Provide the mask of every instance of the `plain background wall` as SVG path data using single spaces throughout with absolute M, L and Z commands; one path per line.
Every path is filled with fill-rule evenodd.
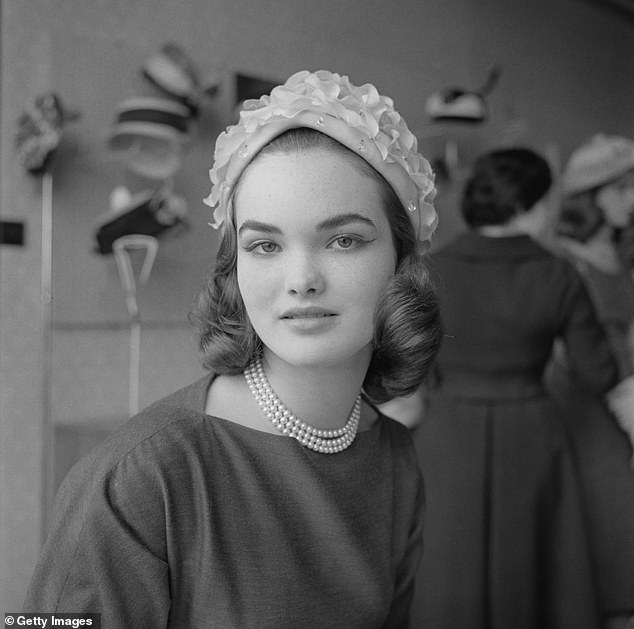
M 152 92 L 139 74 L 142 64 L 163 44 L 172 40 L 186 49 L 204 75 L 216 74 L 221 85 L 217 96 L 205 106 L 195 141 L 176 180 L 176 190 L 188 199 L 190 230 L 162 241 L 155 267 L 139 298 L 143 322 L 141 380 L 141 403 L 146 404 L 202 374 L 186 313 L 217 248 L 216 234 L 207 226 L 208 210 L 200 201 L 208 192 L 208 170 L 216 134 L 232 121 L 237 73 L 279 81 L 298 69 L 329 69 L 349 75 L 354 83 L 373 82 L 382 93 L 389 94 L 421 142 L 421 151 L 431 158 L 455 142 L 465 166 L 476 151 L 513 140 L 548 152 L 555 162 L 565 158 L 574 146 L 598 130 L 634 136 L 634 24 L 592 3 L 581 0 L 347 0 L 316 2 L 305 0 L 189 0 L 177 3 L 164 0 L 28 0 L 4 0 L 0 6 L 0 214 L 3 219 L 25 221 L 25 247 L 0 246 L 0 613 L 19 609 L 46 525 L 51 494 L 65 469 L 78 455 L 127 417 L 128 326 L 125 305 L 114 261 L 92 252 L 95 221 L 107 210 L 110 190 L 123 183 L 139 191 L 148 183 L 127 173 L 108 151 L 104 140 L 119 101 Z M 53 90 L 83 117 L 67 127 L 54 167 L 54 216 L 51 380 L 47 388 L 40 288 L 41 181 L 26 174 L 18 162 L 13 143 L 18 118 L 28 97 Z M 495 62 L 503 68 L 499 84 L 489 98 L 490 120 L 484 125 L 472 128 L 434 125 L 424 115 L 424 102 L 433 92 L 450 86 L 478 88 Z M 438 200 L 440 242 L 461 227 L 455 209 L 460 181 L 442 190 Z

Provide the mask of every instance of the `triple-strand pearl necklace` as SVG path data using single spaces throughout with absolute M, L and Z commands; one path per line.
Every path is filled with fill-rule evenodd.
M 340 452 L 348 448 L 354 440 L 357 434 L 361 410 L 361 394 L 358 395 L 346 424 L 341 428 L 329 430 L 319 429 L 312 426 L 303 421 L 288 409 L 273 390 L 265 374 L 261 359 L 259 358 L 249 364 L 244 373 L 246 381 L 252 394 L 262 411 L 282 434 L 292 437 L 304 446 L 316 452 L 331 454 Z

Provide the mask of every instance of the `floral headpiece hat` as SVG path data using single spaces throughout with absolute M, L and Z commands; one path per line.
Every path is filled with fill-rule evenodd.
M 348 77 L 326 71 L 302 71 L 293 75 L 282 85 L 275 87 L 269 95 L 245 101 L 238 123 L 220 134 L 216 142 L 213 168 L 209 171 L 212 184 L 211 194 L 203 201 L 214 209 L 212 226 L 219 229 L 230 216 L 232 191 L 244 169 L 262 147 L 288 129 L 302 127 L 312 128 L 336 140 L 364 159 L 382 175 L 391 186 L 407 211 L 419 240 L 425 243 L 429 242 L 438 222 L 437 214 L 431 202 L 435 195 L 434 177 L 429 163 L 417 150 L 417 139 L 409 130 L 404 120 L 394 109 L 392 100 L 379 94 L 374 85 L 368 84 L 358 87 L 351 84 Z

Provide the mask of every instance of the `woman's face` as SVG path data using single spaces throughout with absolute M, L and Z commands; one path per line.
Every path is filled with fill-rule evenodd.
M 334 366 L 350 361 L 370 361 L 375 309 L 380 297 L 395 270 L 396 254 L 378 183 L 355 168 L 345 156 L 328 149 L 314 149 L 303 153 L 263 155 L 245 170 L 234 200 L 238 244 L 237 273 L 239 288 L 251 322 L 267 351 L 294 366 Z
M 613 227 L 620 228 L 626 227 L 630 222 L 630 218 L 634 210 L 634 170 L 631 170 L 619 179 L 609 184 L 602 187 L 597 194 L 597 202 L 603 211 L 606 222 Z

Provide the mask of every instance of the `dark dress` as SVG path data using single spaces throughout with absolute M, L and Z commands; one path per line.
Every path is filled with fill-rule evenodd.
M 604 399 L 583 386 L 569 369 L 564 352 L 558 353 L 549 371 L 547 380 L 550 392 L 558 404 L 571 435 L 581 480 L 599 589 L 601 610 L 605 615 L 634 613 L 634 471 L 631 466 L 632 447 L 625 433 L 621 431 L 606 405 Z M 634 366 L 627 342 L 628 329 L 634 318 L 634 285 L 627 273 L 613 274 L 604 273 L 584 262 L 579 261 L 577 266 L 588 285 L 600 319 L 608 334 L 615 353 L 619 358 L 620 376 L 624 378 L 634 373 Z
M 425 551 L 418 573 L 412 626 L 439 629 L 580 629 L 598 626 L 596 595 L 578 485 L 565 428 L 541 382 L 556 337 L 565 342 L 578 377 L 597 393 L 609 389 L 617 380 L 616 366 L 581 279 L 568 261 L 555 257 L 526 236 L 490 238 L 469 231 L 432 256 L 432 270 L 439 287 L 447 335 L 437 361 L 437 385 L 430 395 L 424 420 L 414 434 L 426 487 Z
M 71 470 L 58 495 L 55 518 L 23 608 L 29 612 L 100 612 L 104 629 L 178 628 L 271 629 L 323 627 L 344 629 L 405 628 L 422 541 L 422 485 L 411 438 L 406 428 L 381 416 L 369 430 L 360 433 L 347 451 L 333 455 L 315 453 L 285 436 L 266 433 L 203 414 L 208 377 L 146 409 Z

